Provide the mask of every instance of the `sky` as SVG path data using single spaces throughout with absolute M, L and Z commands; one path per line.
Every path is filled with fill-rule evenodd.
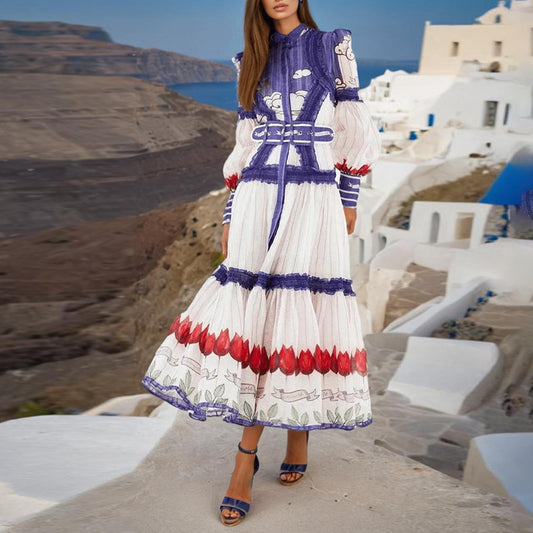
M 15 0 L 0 0 L 0 19 L 26 21 L 57 21 L 103 27 L 117 43 L 177 52 L 199 58 L 217 60 L 228 60 L 238 51 L 243 49 L 242 29 L 245 0 Z M 309 0 L 312 15 L 320 30 L 346 28 L 352 31 L 354 52 L 359 58 L 399 60 L 419 59 L 425 22 L 430 20 L 432 24 L 472 24 L 475 18 L 497 5 L 496 0 Z

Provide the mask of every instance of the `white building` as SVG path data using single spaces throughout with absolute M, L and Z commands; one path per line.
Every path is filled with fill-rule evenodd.
M 510 8 L 506 8 L 506 0 L 500 0 L 497 6 L 476 19 L 476 23 L 471 25 L 433 25 L 426 20 L 420 65 L 420 74 L 459 74 L 465 61 L 477 62 L 484 71 L 501 72 L 516 69 L 521 63 L 533 60 L 533 0 L 511 0 Z
M 387 227 L 388 221 L 410 195 L 425 188 L 453 181 L 470 173 L 481 164 L 490 165 L 507 162 L 523 145 L 533 145 L 533 0 L 512 0 L 509 8 L 500 0 L 498 6 L 479 17 L 474 25 L 440 26 L 426 25 L 420 70 L 416 73 L 386 70 L 384 74 L 375 78 L 360 92 L 382 131 L 384 153 L 362 183 L 360 208 L 355 231 L 351 238 L 353 264 L 366 263 L 387 246 L 400 239 L 445 246 L 460 241 L 463 248 L 475 247 L 483 242 L 489 206 L 475 203 L 418 202 L 413 208 L 410 231 Z
M 363 89 L 362 94 L 372 108 L 384 131 L 384 144 L 402 148 L 412 131 L 419 132 L 435 126 L 444 127 L 491 129 L 504 133 L 533 134 L 533 0 L 512 0 L 510 8 L 505 7 L 505 1 L 501 0 L 498 6 L 478 18 L 478 23 L 470 25 L 426 25 L 418 73 L 409 74 L 401 70 L 395 72 L 388 70 L 382 75 L 373 79 L 369 87 Z

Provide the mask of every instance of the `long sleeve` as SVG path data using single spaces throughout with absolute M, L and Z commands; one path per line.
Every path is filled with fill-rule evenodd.
M 359 95 L 359 81 L 357 63 L 352 47 L 352 39 L 350 30 L 339 28 L 330 32 L 331 42 L 333 74 L 335 81 L 335 108 L 332 126 L 335 132 L 332 148 L 335 160 L 335 167 L 340 170 L 339 190 L 342 203 L 345 207 L 357 208 L 361 177 L 367 174 L 371 169 L 372 164 L 378 159 L 381 152 L 381 141 L 378 130 L 373 120 L 369 109 Z
M 225 207 L 224 211 L 222 224 L 230 223 L 233 197 L 239 181 L 242 176 L 242 171 L 246 164 L 251 151 L 254 145 L 251 135 L 253 129 L 257 124 L 255 113 L 244 109 L 239 101 L 237 111 L 238 117 L 235 134 L 235 145 L 232 151 L 227 158 L 223 166 L 223 174 L 226 185 L 231 192 Z M 231 58 L 237 70 L 237 88 L 240 74 L 240 68 L 243 52 L 240 52 Z

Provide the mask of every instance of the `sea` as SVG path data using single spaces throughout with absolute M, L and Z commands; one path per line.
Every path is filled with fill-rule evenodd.
M 208 104 L 232 111 L 236 111 L 237 107 L 236 82 L 231 80 L 230 82 L 213 82 L 191 83 L 184 83 L 169 85 L 169 88 L 177 92 L 202 103 Z M 406 61 L 391 61 L 384 60 L 373 62 L 358 62 L 358 70 L 360 85 L 363 88 L 369 85 L 371 80 L 375 77 L 383 74 L 387 68 L 391 70 L 403 70 L 410 73 L 418 71 L 418 60 Z

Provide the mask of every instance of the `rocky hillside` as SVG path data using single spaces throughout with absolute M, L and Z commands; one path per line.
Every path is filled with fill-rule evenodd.
M 186 82 L 206 82 L 231 81 L 235 79 L 236 74 L 233 66 L 195 58 L 178 53 L 153 49 L 146 49 L 115 43 L 102 28 L 54 22 L 25 22 L 0 20 L 0 73 L 37 73 L 118 76 L 127 76 L 170 84 Z
M 125 77 L 86 76 L 18 73 L 12 75 L 0 74 L 0 128 L 2 135 L 0 146 L 0 209 L 4 215 L 0 221 L 0 236 L 13 236 L 57 226 L 79 224 L 85 221 L 111 219 L 143 213 L 149 210 L 193 200 L 213 189 L 223 187 L 222 164 L 234 145 L 236 113 L 200 103 L 172 91 L 164 85 Z
M 3 162 L 23 159 L 40 160 L 80 160 L 125 157 L 171 149 L 199 142 L 202 130 L 211 132 L 220 137 L 220 142 L 228 149 L 231 144 L 231 127 L 236 121 L 236 113 L 198 102 L 168 89 L 165 85 L 126 77 L 90 76 L 18 73 L 14 74 L 0 74 L 0 124 L 2 140 L 0 144 L 0 158 Z
M 140 380 L 157 343 L 180 309 L 190 301 L 202 283 L 222 259 L 220 242 L 222 234 L 221 217 L 229 193 L 224 187 L 195 201 L 135 216 L 43 231 L 24 238 L 0 241 L 0 256 L 9 258 L 1 271 L 0 330 L 0 421 L 19 416 L 31 405 L 32 413 L 61 412 L 70 409 L 85 409 L 116 395 L 144 392 Z

